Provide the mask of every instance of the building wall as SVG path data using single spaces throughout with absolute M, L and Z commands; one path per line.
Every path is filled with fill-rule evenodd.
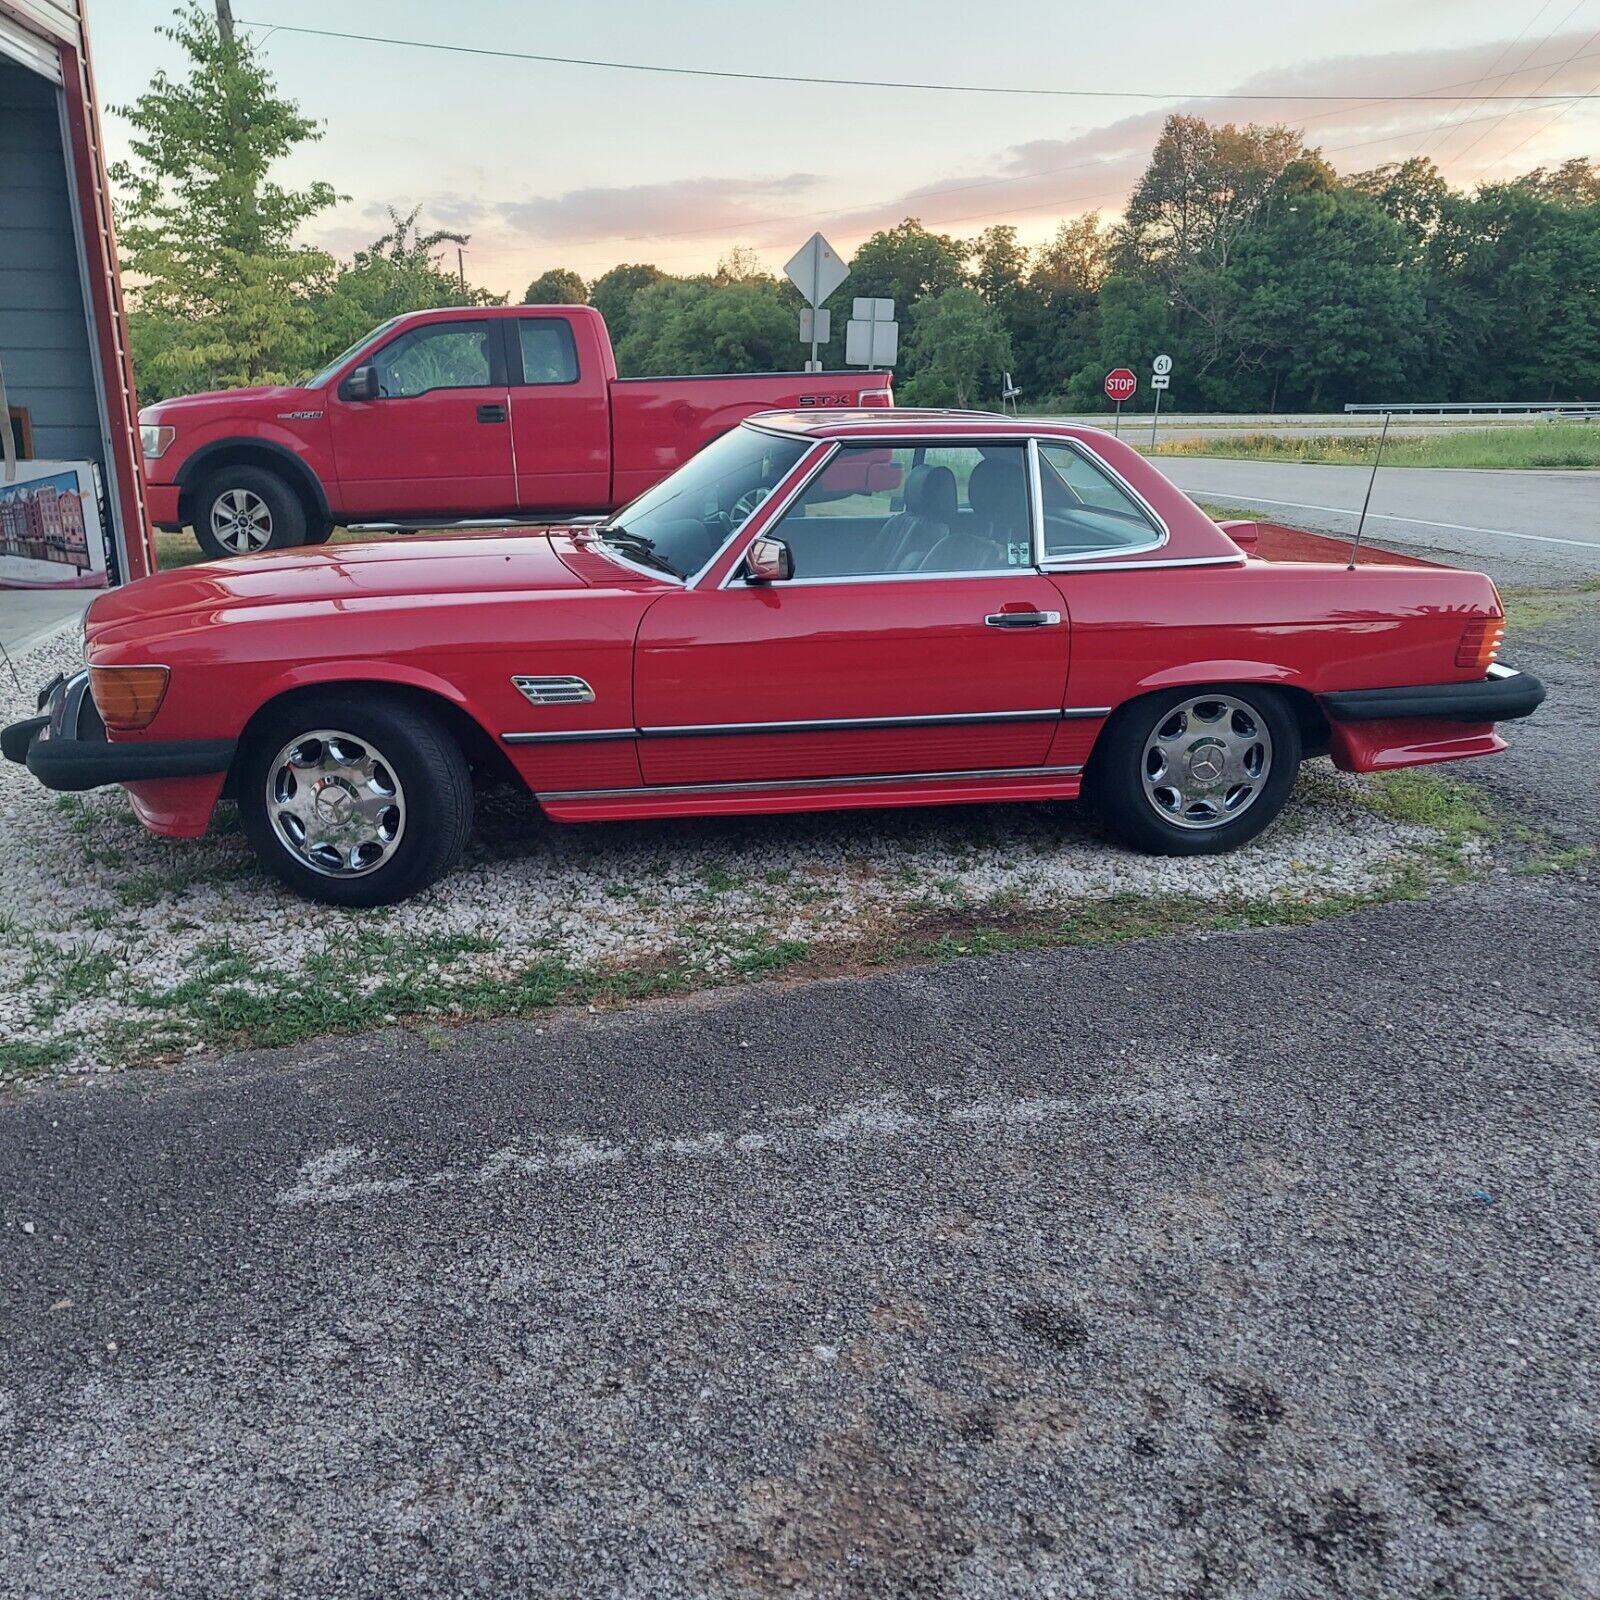
M 100 459 L 102 439 L 58 107 L 58 91 L 36 74 L 0 58 L 0 250 L 0 354 L 11 404 L 31 411 L 35 456 L 50 459 Z

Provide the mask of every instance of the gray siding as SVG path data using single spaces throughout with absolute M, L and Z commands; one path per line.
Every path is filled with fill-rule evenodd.
M 0 59 L 0 350 L 11 404 L 30 409 L 36 455 L 48 458 L 101 460 L 101 436 L 80 268 L 72 219 L 55 88 L 22 67 Z

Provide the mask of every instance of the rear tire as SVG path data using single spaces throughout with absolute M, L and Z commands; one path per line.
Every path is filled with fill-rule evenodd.
M 1256 685 L 1187 686 L 1142 697 L 1120 709 L 1097 743 L 1086 776 L 1086 790 L 1109 830 L 1124 844 L 1146 853 L 1177 855 L 1220 853 L 1240 846 L 1263 831 L 1281 811 L 1294 787 L 1302 754 L 1298 720 L 1280 694 Z
M 379 690 L 328 689 L 298 697 L 258 719 L 240 763 L 236 788 L 242 827 L 263 866 L 304 897 L 332 905 L 364 907 L 393 903 L 420 891 L 446 873 L 458 861 L 472 827 L 473 795 L 470 770 L 462 750 L 443 719 L 424 705 Z
M 307 539 L 306 509 L 294 487 L 278 473 L 263 467 L 244 464 L 219 469 L 204 480 L 195 496 L 192 527 L 201 550 L 215 560 L 301 545 Z

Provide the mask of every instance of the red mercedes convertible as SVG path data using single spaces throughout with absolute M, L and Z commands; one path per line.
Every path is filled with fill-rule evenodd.
M 985 414 L 903 410 L 759 415 L 722 437 L 624 509 L 597 525 L 335 545 L 190 567 L 106 593 L 87 615 L 86 671 L 46 686 L 37 716 L 4 730 L 3 750 L 55 790 L 123 783 L 143 824 L 162 835 L 198 836 L 228 793 L 261 860 L 300 893 L 335 904 L 374 905 L 410 895 L 451 868 L 471 830 L 475 786 L 510 778 L 559 821 L 1071 798 L 1091 792 L 1112 831 L 1135 849 L 1182 854 L 1228 850 L 1256 836 L 1283 807 L 1303 755 L 1327 752 L 1345 770 L 1367 771 L 1499 752 L 1496 722 L 1528 715 L 1544 696 L 1537 679 L 1496 664 L 1504 611 L 1488 577 L 1454 569 L 1259 560 L 1126 445 L 1095 429 Z

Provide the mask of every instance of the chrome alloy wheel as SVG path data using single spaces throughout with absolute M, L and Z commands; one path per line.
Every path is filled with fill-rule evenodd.
M 1197 830 L 1217 828 L 1247 810 L 1261 794 L 1270 773 L 1273 755 L 1271 736 L 1260 714 L 1247 703 L 1230 695 L 1209 693 L 1187 700 L 1169 710 L 1145 742 L 1141 770 L 1144 794 L 1158 814 L 1177 826 Z
M 339 729 L 319 729 L 300 734 L 280 751 L 268 768 L 265 801 L 275 835 L 296 860 L 324 876 L 346 878 L 369 874 L 391 858 L 403 835 L 406 817 L 405 795 L 390 763 L 369 743 Z
M 273 521 L 270 509 L 262 498 L 248 489 L 235 488 L 223 491 L 212 502 L 209 519 L 212 534 L 223 548 L 240 555 L 258 552 L 267 548 L 273 533 Z

